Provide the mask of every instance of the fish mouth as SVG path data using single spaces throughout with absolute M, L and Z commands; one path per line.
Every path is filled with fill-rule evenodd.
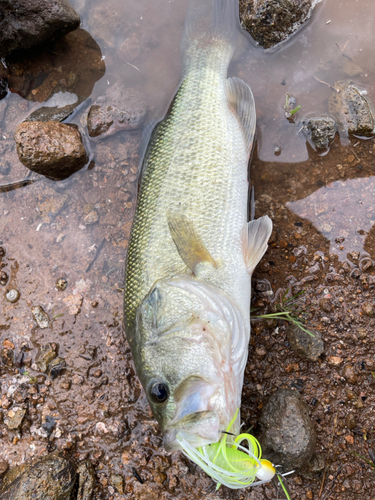
M 220 418 L 216 411 L 207 410 L 189 414 L 174 422 L 170 422 L 164 433 L 164 446 L 167 451 L 183 450 L 179 441 L 186 440 L 194 447 L 204 446 L 218 441 L 220 436 Z

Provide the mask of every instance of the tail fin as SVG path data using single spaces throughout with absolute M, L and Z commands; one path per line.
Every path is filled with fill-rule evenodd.
M 185 59 L 191 49 L 205 51 L 216 42 L 223 44 L 229 49 L 228 54 L 229 62 L 233 55 L 239 30 L 239 4 L 238 0 L 190 0 L 185 22 L 181 45 L 181 52 Z

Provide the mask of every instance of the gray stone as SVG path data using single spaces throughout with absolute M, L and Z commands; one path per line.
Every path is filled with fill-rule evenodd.
M 324 343 L 321 336 L 320 332 L 316 330 L 311 331 L 313 335 L 310 335 L 296 325 L 287 325 L 287 332 L 288 340 L 293 350 L 303 358 L 309 359 L 313 361 L 317 361 L 319 357 L 324 351 Z
M 265 48 L 269 48 L 286 40 L 292 34 L 300 28 L 310 17 L 314 8 L 321 0 L 240 0 L 240 15 L 243 27 L 248 31 L 255 41 Z
M 89 111 L 87 125 L 90 137 L 103 137 L 115 134 L 118 130 L 130 130 L 139 128 L 143 123 L 146 117 L 148 106 L 142 94 L 137 90 L 128 87 L 121 83 L 117 83 L 105 92 L 105 96 L 99 97 L 91 107 Z
M 260 419 L 260 424 L 262 431 L 260 439 L 264 455 L 268 459 L 277 464 L 281 464 L 287 470 L 297 469 L 307 465 L 312 458 L 314 454 L 316 443 L 316 433 L 308 413 L 308 408 L 298 393 L 289 389 L 279 389 L 270 396 L 263 407 Z
M 321 117 L 312 117 L 306 118 L 302 120 L 303 129 L 302 130 L 308 140 L 310 144 L 314 149 L 323 151 L 328 149 L 330 142 L 334 139 L 336 131 L 336 124 L 334 119 L 328 116 L 323 116 Z
M 48 40 L 58 38 L 78 28 L 80 23 L 80 18 L 73 8 L 67 0 L 19 0 L 15 3 L 14 0 L 0 0 L 0 57 L 4 57 L 14 51 L 22 49 L 27 49 L 40 44 Z
M 39 122 L 57 121 L 61 122 L 68 118 L 82 103 L 86 99 L 69 92 L 62 92 L 60 91 L 55 94 L 40 108 L 29 115 L 25 121 L 41 121 Z
M 69 500 L 77 479 L 76 468 L 72 462 L 64 458 L 61 453 L 55 452 L 13 468 L 5 476 L 3 482 L 0 488 L 0 500 Z
M 61 180 L 65 179 L 82 168 L 86 163 L 88 158 L 84 147 L 82 143 L 82 138 L 80 132 L 73 126 L 51 121 L 49 122 L 26 122 L 22 123 L 17 127 L 14 138 L 17 146 L 17 151 L 20 161 L 31 170 L 54 180 Z
M 6 424 L 9 430 L 18 430 L 21 426 L 24 417 L 26 413 L 26 410 L 21 408 L 14 408 L 8 412 L 8 419 L 6 422 Z
M 373 104 L 366 95 L 366 91 L 359 89 L 352 81 L 337 81 L 334 86 L 336 90 L 329 100 L 329 112 L 335 118 L 342 143 L 349 144 L 349 134 L 355 134 L 361 136 L 371 136 L 375 134 L 375 114 Z

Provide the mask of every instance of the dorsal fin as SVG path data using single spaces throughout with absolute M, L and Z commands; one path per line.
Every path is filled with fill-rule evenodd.
M 214 267 L 218 267 L 215 261 L 196 232 L 193 224 L 184 214 L 173 214 L 169 211 L 167 214 L 167 219 L 172 238 L 182 259 L 194 274 L 195 273 L 197 265 L 202 262 L 210 262 Z
M 250 275 L 252 274 L 256 266 L 263 256 L 268 247 L 268 240 L 271 235 L 273 226 L 270 218 L 267 215 L 255 220 L 249 222 L 244 225 L 241 231 L 241 238 L 244 258 L 247 270 Z
M 226 95 L 229 103 L 236 115 L 242 127 L 245 139 L 248 154 L 250 157 L 256 126 L 256 114 L 254 98 L 250 87 L 242 80 L 236 77 L 227 79 L 226 84 Z

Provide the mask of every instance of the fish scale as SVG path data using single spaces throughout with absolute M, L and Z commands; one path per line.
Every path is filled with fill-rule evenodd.
M 148 148 L 137 208 L 134 220 L 128 255 L 126 291 L 126 324 L 127 334 L 133 332 L 136 308 L 157 280 L 165 277 L 177 275 L 186 271 L 186 266 L 182 260 L 171 237 L 166 216 L 168 211 L 181 211 L 194 222 L 197 232 L 213 257 L 222 263 L 222 270 L 211 275 L 211 282 L 220 286 L 235 299 L 238 274 L 245 271 L 240 242 L 240 230 L 246 221 L 247 213 L 247 156 L 243 136 L 237 119 L 229 107 L 225 92 L 226 75 L 220 66 L 224 66 L 222 60 L 211 52 L 187 72 L 174 99 L 169 114 L 159 127 Z M 223 51 L 219 45 L 216 50 Z

